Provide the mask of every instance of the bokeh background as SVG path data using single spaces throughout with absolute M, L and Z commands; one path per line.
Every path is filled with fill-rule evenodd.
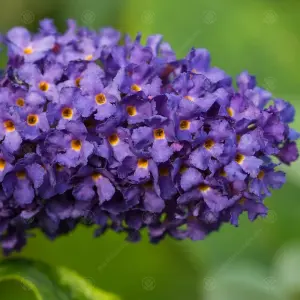
M 168 239 L 156 246 L 148 244 L 146 234 L 142 242 L 135 244 L 127 244 L 124 240 L 124 236 L 110 233 L 98 239 L 93 239 L 93 228 L 81 228 L 72 234 L 51 242 L 38 233 L 36 238 L 30 240 L 28 245 L 22 253 L 13 255 L 41 260 L 54 265 L 63 265 L 73 269 L 95 285 L 118 294 L 125 300 L 172 299 L 176 300 L 187 299 L 193 300 L 288 299 L 295 300 L 300 299 L 300 238 L 299 234 L 300 222 L 300 163 L 296 163 L 287 170 L 288 182 L 282 190 L 274 192 L 273 196 L 266 201 L 270 211 L 267 218 L 250 223 L 245 215 L 241 220 L 239 228 L 224 226 L 220 231 L 199 242 L 178 242 Z M 171 43 L 179 57 L 183 57 L 192 46 L 210 49 L 213 64 L 224 69 L 233 76 L 246 69 L 257 76 L 258 83 L 272 92 L 277 97 L 283 98 L 293 103 L 299 111 L 293 126 L 300 131 L 300 2 L 295 0 L 253 0 L 249 1 L 231 0 L 164 0 L 53 0 L 49 1 L 27 0 L 1 1 L 0 20 L 0 30 L 3 34 L 10 28 L 17 25 L 36 30 L 40 19 L 46 17 L 55 19 L 56 24 L 61 30 L 65 30 L 65 19 L 70 18 L 76 19 L 80 25 L 96 28 L 103 26 L 113 26 L 134 36 L 139 31 L 146 35 L 152 33 L 162 33 L 167 41 Z M 0 284 L 0 299 L 34 299 L 32 293 L 18 283 L 7 282 Z M 1 60 L 2 68 L 5 63 L 5 53 L 1 52 Z

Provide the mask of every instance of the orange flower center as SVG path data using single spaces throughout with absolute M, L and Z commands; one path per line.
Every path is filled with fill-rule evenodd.
M 102 179 L 102 175 L 99 173 L 93 173 L 92 176 L 93 181 L 97 182 L 95 181 L 98 181 L 101 177 Z
M 82 146 L 82 144 L 80 140 L 72 140 L 71 143 L 71 148 L 75 151 L 80 151 Z
M 29 55 L 33 53 L 33 49 L 30 45 L 29 47 L 24 48 L 23 53 L 27 55 Z
M 157 129 L 156 128 L 153 132 L 154 134 L 154 138 L 158 140 L 165 139 L 165 134 L 164 129 L 160 128 Z
M 85 60 L 91 61 L 93 59 L 93 55 L 92 54 L 88 54 L 90 55 L 85 56 Z
M 16 172 L 16 177 L 19 179 L 25 179 L 26 178 L 26 174 L 25 171 L 18 171 L 20 172 Z
M 205 149 L 210 150 L 215 144 L 215 142 L 213 140 L 209 139 L 205 141 L 204 145 Z
M 146 169 L 148 166 L 148 160 L 144 159 L 138 159 L 138 163 L 137 164 L 139 168 L 141 168 Z
M 132 84 L 131 89 L 132 90 L 138 92 L 142 90 L 142 89 L 139 85 L 135 84 Z
M 75 79 L 75 85 L 78 87 L 80 87 L 80 84 L 81 78 L 79 77 Z
M 20 107 L 23 107 L 25 104 L 25 100 L 22 98 L 18 98 L 16 101 L 16 105 Z
M 180 120 L 180 129 L 183 130 L 189 130 L 190 128 L 190 122 L 186 120 L 182 120 L 181 122 Z
M 245 159 L 245 156 L 241 154 L 237 154 L 235 158 L 235 160 L 238 164 L 242 164 Z
M 199 189 L 201 192 L 206 192 L 210 190 L 210 187 L 209 186 L 204 184 L 200 184 Z
M 4 127 L 6 131 L 7 132 L 11 132 L 15 131 L 15 127 L 13 122 L 10 120 L 8 120 L 4 122 Z
M 62 111 L 62 117 L 65 119 L 72 119 L 73 115 L 73 110 L 70 108 L 64 108 Z
M 195 99 L 191 96 L 187 95 L 183 97 L 188 100 L 193 102 L 194 100 Z
M 116 146 L 119 142 L 119 138 L 117 134 L 112 134 L 112 135 L 108 137 L 108 139 L 109 143 L 113 146 Z
M 135 116 L 137 113 L 136 108 L 133 106 L 127 106 L 126 110 L 129 116 Z
M 229 107 L 228 109 L 227 107 L 227 112 L 230 117 L 233 117 L 234 115 L 234 110 L 233 109 Z
M 1 159 L 0 160 L 0 171 L 3 171 L 5 167 L 6 163 L 5 160 Z
M 227 176 L 227 174 L 223 168 L 220 172 L 220 176 L 225 177 Z
M 258 175 L 257 178 L 259 179 L 263 179 L 265 175 L 265 172 L 262 170 L 261 170 Z
M 100 93 L 95 96 L 95 100 L 98 105 L 102 105 L 106 103 L 106 96 L 102 93 Z
M 38 116 L 34 114 L 31 114 L 27 116 L 27 124 L 30 126 L 35 126 L 38 122 Z
M 39 84 L 39 86 L 40 90 L 44 92 L 48 91 L 49 87 L 49 83 L 48 83 L 45 81 L 41 81 Z

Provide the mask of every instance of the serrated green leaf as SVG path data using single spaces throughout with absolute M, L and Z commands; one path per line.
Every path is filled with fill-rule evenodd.
M 118 300 L 119 298 L 112 294 L 100 290 L 95 287 L 75 273 L 68 269 L 61 267 L 54 268 L 40 262 L 21 259 L 15 259 L 13 260 L 4 260 L 0 265 L 0 281 L 13 280 L 20 282 L 25 288 L 31 290 L 34 294 L 37 300 Z

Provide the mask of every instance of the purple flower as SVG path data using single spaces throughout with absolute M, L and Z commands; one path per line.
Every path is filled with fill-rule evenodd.
M 61 78 L 62 74 L 62 66 L 59 64 L 45 64 L 45 71 L 42 73 L 40 69 L 36 65 L 29 63 L 25 63 L 18 71 L 18 75 L 20 79 L 27 83 L 30 87 L 30 91 L 38 91 L 41 95 L 54 102 L 54 103 L 58 101 L 58 92 L 56 82 Z
M 65 129 L 67 124 L 71 121 L 77 121 L 80 117 L 80 113 L 76 110 L 75 104 L 78 98 L 80 98 L 80 90 L 77 88 L 69 87 L 65 87 L 60 91 L 59 98 L 57 103 L 50 103 L 47 112 L 47 116 L 50 124 L 58 129 Z
M 78 174 L 75 175 L 75 178 L 82 177 L 82 181 L 79 181 L 73 191 L 74 198 L 80 201 L 91 201 L 95 196 L 100 205 L 106 201 L 109 201 L 115 193 L 115 188 L 107 176 L 108 173 L 104 170 L 99 169 L 94 170 L 90 168 L 83 168 L 79 170 Z
M 24 57 L 25 62 L 34 62 L 45 57 L 48 51 L 51 50 L 54 45 L 55 39 L 53 36 L 42 37 L 32 37 L 28 30 L 22 27 L 15 27 L 8 32 L 6 37 L 7 41 L 7 44 L 9 48 L 9 53 L 14 56 L 16 55 Z
M 58 131 L 53 131 L 49 133 L 40 149 L 41 155 L 45 155 L 50 163 L 57 163 L 68 168 L 75 167 L 79 165 L 86 165 L 88 157 L 92 154 L 94 148 L 92 144 L 86 140 L 86 129 L 83 124 L 77 123 L 70 121 L 66 126 L 66 132 Z
M 149 127 L 147 126 L 139 127 L 133 130 L 132 139 L 134 146 L 139 153 L 149 153 L 155 162 L 159 163 L 166 162 L 170 158 L 173 153 L 173 151 L 169 144 L 174 138 L 174 129 L 171 123 L 164 117 L 154 116 L 149 122 Z
M 6 150 L 12 153 L 18 150 L 22 142 L 22 140 L 19 127 L 20 121 L 19 114 L 15 113 L 10 114 L 4 111 L 0 117 L 0 138 L 2 141 L 3 146 L 7 149 Z
M 253 75 L 245 71 L 237 76 L 235 86 L 231 77 L 224 71 L 212 65 L 209 50 L 192 48 L 184 59 L 178 59 L 169 44 L 162 41 L 162 35 L 150 35 L 142 44 L 141 33 L 132 39 L 111 28 L 104 28 L 97 31 L 78 26 L 74 20 L 68 20 L 66 32 L 60 34 L 50 18 L 40 21 L 39 32 L 31 35 L 25 28 L 17 27 L 10 30 L 3 41 L 8 49 L 8 62 L 0 82 L 0 245 L 6 255 L 25 246 L 29 229 L 40 229 L 52 240 L 75 229 L 77 224 L 96 225 L 95 236 L 99 236 L 110 230 L 127 233 L 127 241 L 138 242 L 141 237 L 141 230 L 148 230 L 150 243 L 157 243 L 167 236 L 177 239 L 202 240 L 225 224 L 238 226 L 240 214 L 247 211 L 250 222 L 267 215 L 268 210 L 264 202 L 272 190 L 281 188 L 285 181 L 285 174 L 280 169 L 281 164 L 289 165 L 298 159 L 297 141 L 300 134 L 290 127 L 295 117 L 295 110 L 291 104 L 281 99 L 274 99 L 271 93 L 261 88 Z M 273 164 L 274 157 L 282 163 Z
M 46 173 L 43 167 L 39 164 L 35 162 L 36 158 L 33 154 L 33 156 L 28 156 L 18 161 L 10 172 L 6 174 L 3 180 L 2 184 L 4 192 L 7 197 L 13 197 L 16 203 L 21 206 L 32 203 L 35 197 L 35 189 L 37 189 L 42 185 L 44 177 Z

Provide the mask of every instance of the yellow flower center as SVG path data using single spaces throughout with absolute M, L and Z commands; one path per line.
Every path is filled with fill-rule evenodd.
M 65 119 L 72 119 L 73 115 L 73 110 L 70 108 L 67 107 L 63 109 L 61 115 L 62 113 L 62 117 Z
M 243 197 L 237 202 L 241 205 L 245 205 L 244 204 L 246 200 L 246 199 L 247 198 Z
M 256 128 L 256 124 L 251 124 L 246 127 L 250 130 L 251 130 Z
M 24 48 L 23 53 L 27 55 L 29 55 L 33 53 L 33 49 L 30 45 L 29 47 Z
M 263 179 L 265 175 L 265 172 L 262 170 L 261 170 L 258 175 L 257 178 L 259 179 Z
M 99 173 L 93 173 L 92 176 L 93 181 L 97 182 L 95 181 L 98 181 L 101 177 L 102 179 L 102 175 Z
M 227 176 L 227 174 L 223 168 L 220 172 L 220 176 L 225 177 Z
M 93 55 L 92 54 L 88 54 L 90 55 L 85 56 L 85 60 L 91 61 L 93 59 Z
M 82 144 L 80 140 L 72 140 L 71 143 L 71 147 L 74 151 L 78 151 L 77 152 L 81 150 Z
M 127 106 L 126 110 L 129 116 L 135 116 L 137 113 L 136 108 L 133 106 Z
M 235 158 L 235 160 L 238 164 L 242 164 L 245 159 L 245 156 L 241 154 L 237 154 Z
M 189 130 L 190 128 L 190 122 L 186 120 L 182 120 L 181 122 L 180 120 L 180 129 L 183 130 Z
M 138 163 L 137 164 L 138 168 L 140 168 L 147 169 L 148 167 L 148 160 L 144 159 L 138 159 Z
M 59 172 L 63 171 L 64 167 L 63 165 L 57 164 L 56 165 L 56 170 Z
M 154 138 L 158 140 L 165 139 L 165 134 L 164 129 L 160 128 L 157 129 L 156 128 L 153 132 L 154 134 Z
M 30 126 L 35 126 L 38 122 L 38 115 L 32 114 L 31 114 L 27 116 L 27 124 Z
M 45 81 L 41 81 L 39 84 L 39 89 L 44 92 L 48 91 L 49 87 L 49 83 L 48 83 Z
M 119 142 L 119 138 L 117 134 L 112 134 L 112 135 L 108 137 L 108 139 L 109 143 L 113 146 L 116 146 Z
M 15 127 L 13 122 L 10 120 L 6 120 L 8 121 L 4 121 L 4 127 L 6 131 L 7 132 L 11 132 L 15 131 Z
M 106 103 L 106 96 L 102 93 L 100 93 L 95 96 L 95 101 L 98 105 L 102 105 Z
M 234 115 L 234 110 L 233 109 L 229 107 L 228 109 L 227 107 L 227 112 L 230 117 L 233 117 Z
M 169 171 L 167 167 L 163 167 L 159 169 L 159 175 L 162 176 L 169 176 Z
M 16 101 L 16 105 L 20 107 L 23 107 L 25 104 L 25 100 L 22 98 L 18 98 Z
M 179 172 L 181 173 L 179 174 L 182 174 L 186 172 L 188 168 L 186 167 L 188 166 L 182 165 L 180 168 Z
M 3 171 L 5 167 L 6 163 L 5 160 L 1 159 L 0 160 L 0 171 Z
M 79 77 L 75 79 L 75 85 L 78 87 L 80 87 L 80 84 L 81 78 Z
M 191 96 L 187 95 L 183 97 L 188 100 L 193 102 L 194 100 L 195 99 Z
M 26 178 L 26 174 L 25 171 L 18 171 L 20 172 L 16 172 L 16 177 L 19 179 L 25 179 Z
M 153 186 L 153 182 L 151 181 L 149 181 L 145 183 L 144 182 L 143 187 L 146 189 L 151 189 Z
M 199 189 L 201 192 L 206 192 L 210 190 L 210 187 L 209 186 L 204 184 L 200 184 Z
M 138 92 L 142 90 L 142 89 L 139 85 L 135 84 L 132 84 L 131 89 L 132 90 Z
M 215 142 L 213 140 L 209 139 L 205 141 L 204 145 L 205 149 L 210 150 L 215 144 Z

